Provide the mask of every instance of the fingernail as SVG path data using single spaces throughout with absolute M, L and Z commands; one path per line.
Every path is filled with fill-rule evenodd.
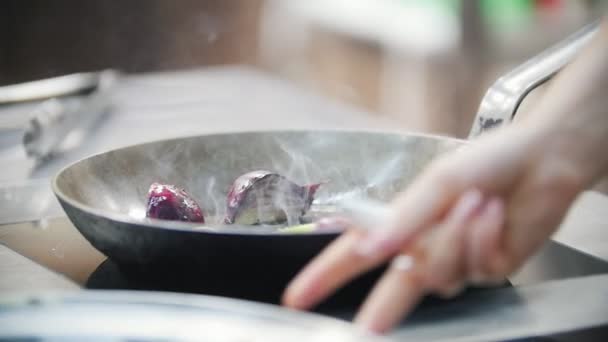
M 289 285 L 286 290 L 284 295 L 283 302 L 288 306 L 293 308 L 302 309 L 307 308 L 309 303 L 308 299 L 312 290 L 310 286 L 307 286 L 300 281 L 296 281 Z
M 363 257 L 374 257 L 390 250 L 396 250 L 399 246 L 397 244 L 395 239 L 396 235 L 396 228 L 392 223 L 396 222 L 395 216 L 397 212 L 391 211 L 385 211 L 382 215 L 382 221 L 378 217 L 373 225 L 367 227 L 367 236 L 363 239 L 360 242 L 355 248 L 355 253 Z
M 358 331 L 371 337 L 377 337 L 382 335 L 387 329 L 383 326 L 382 322 L 378 322 L 377 317 L 369 317 L 360 313 L 354 319 L 355 326 Z
M 355 324 L 353 328 L 356 333 L 363 338 L 376 339 L 377 339 L 383 335 L 373 329 L 367 324 L 362 322 L 356 321 L 355 320 Z
M 412 256 L 408 255 L 400 255 L 393 259 L 391 263 L 391 267 L 396 269 L 400 271 L 410 271 L 414 266 L 414 259 Z
M 450 217 L 457 222 L 462 222 L 466 220 L 473 215 L 473 214 L 481 205 L 483 201 L 483 196 L 481 192 L 476 189 L 467 191 L 464 195 L 462 195 L 455 206 L 452 210 Z
M 328 219 L 320 219 L 319 221 L 315 222 L 315 231 L 318 231 L 332 229 L 333 227 L 328 221 Z

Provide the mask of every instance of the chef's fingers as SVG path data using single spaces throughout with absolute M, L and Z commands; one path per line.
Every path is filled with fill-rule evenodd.
M 358 313 L 355 319 L 355 323 L 367 329 L 377 333 L 383 333 L 389 330 L 397 324 L 405 314 L 412 310 L 425 294 L 426 290 L 424 284 L 424 275 L 419 272 L 419 267 L 416 263 L 424 258 L 413 253 L 412 256 L 408 255 L 399 255 L 392 261 L 391 266 L 380 279 Z
M 467 240 L 466 257 L 467 271 L 469 280 L 475 284 L 491 284 L 503 281 L 506 274 L 494 274 L 488 269 L 487 265 L 491 262 L 496 262 L 495 258 L 504 258 L 504 254 L 501 246 L 503 228 L 505 227 L 505 214 L 504 201 L 495 197 L 490 200 L 477 217 L 471 224 Z
M 324 217 L 318 220 L 315 224 L 320 227 L 323 228 L 330 228 L 334 227 L 341 228 L 346 228 L 352 226 L 352 220 L 344 216 L 331 216 L 329 217 Z
M 338 288 L 357 276 L 381 264 L 394 255 L 391 248 L 384 250 L 379 253 L 367 254 L 360 251 L 361 242 L 368 238 L 369 233 L 351 229 L 328 247 L 298 274 L 288 286 L 283 297 L 283 303 L 288 306 L 301 309 L 307 309 L 313 306 L 333 293 Z M 466 210 L 474 210 L 481 200 L 481 193 L 476 190 L 465 193 L 462 198 L 459 211 Z M 342 219 L 337 219 L 337 223 L 347 223 Z M 330 221 L 323 224 L 331 224 Z M 383 226 L 378 229 L 385 229 Z
M 283 305 L 299 309 L 308 309 L 330 295 L 339 287 L 359 274 L 380 264 L 383 260 L 379 258 L 373 258 L 363 257 L 356 252 L 355 248 L 365 234 L 361 230 L 351 229 L 331 244 L 302 270 L 288 285 L 282 299 Z
M 525 131 L 504 129 L 480 138 L 474 143 L 459 151 L 437 159 L 425 170 L 414 181 L 392 204 L 394 215 L 386 229 L 372 233 L 369 239 L 365 239 L 358 248 L 362 254 L 396 254 L 403 247 L 415 240 L 416 236 L 442 219 L 462 193 L 473 187 L 485 192 L 502 195 L 511 191 L 511 186 L 525 168 L 528 160 L 522 157 L 522 150 L 529 145 L 529 139 Z
M 414 181 L 415 182 L 391 204 L 391 216 L 388 220 L 387 226 L 379 230 L 372 231 L 366 239 L 362 239 L 357 247 L 358 254 L 374 259 L 383 259 L 396 254 L 405 246 L 415 240 L 417 235 L 434 225 L 449 209 L 464 191 L 462 182 L 455 178 L 447 162 L 436 163 L 436 164 Z
M 397 256 L 369 295 L 356 318 L 356 322 L 366 328 L 376 332 L 384 332 L 391 328 L 414 307 L 423 295 L 429 290 L 439 289 L 444 295 L 451 295 L 460 288 L 463 280 L 463 256 L 464 234 L 468 225 L 476 216 L 476 212 L 483 207 L 483 197 L 478 191 L 471 191 L 464 194 L 447 216 L 445 220 L 431 231 L 426 232 L 416 240 L 408 255 L 404 254 Z
M 495 274 L 507 274 L 513 272 L 527 259 L 542 246 L 557 228 L 567 213 L 569 208 L 580 193 L 586 186 L 576 166 L 564 160 L 558 156 L 546 157 L 536 162 L 536 166 L 524 177 L 508 203 L 508 228 L 504 232 L 503 249 L 508 258 L 505 262 L 489 265 L 490 271 Z
M 473 221 L 477 220 L 477 216 L 487 207 L 487 203 L 478 191 L 466 192 L 458 201 L 455 207 L 452 209 L 443 222 L 434 229 L 432 237 L 428 246 L 427 279 L 427 285 L 440 292 L 451 293 L 457 282 L 463 280 L 465 268 L 465 246 L 469 228 Z
M 342 216 L 334 216 L 330 217 L 325 217 L 318 220 L 315 224 L 315 231 L 341 231 L 346 230 L 350 227 L 353 227 L 352 220 L 346 217 Z
M 380 265 L 396 253 L 390 248 L 372 254 L 362 253 L 360 249 L 362 241 L 368 238 L 369 233 L 351 229 L 328 247 L 298 274 L 288 286 L 283 297 L 283 303 L 288 306 L 301 309 L 308 309 L 332 294 L 335 290 L 362 273 Z M 465 193 L 462 197 L 458 211 L 469 210 L 474 210 L 481 200 L 481 193 L 477 190 L 472 190 Z

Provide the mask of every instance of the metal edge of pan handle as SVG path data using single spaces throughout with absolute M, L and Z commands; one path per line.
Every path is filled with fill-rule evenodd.
M 511 122 L 524 98 L 533 90 L 549 80 L 576 56 L 576 55 L 598 30 L 600 25 L 600 19 L 587 25 L 575 33 L 522 64 L 507 74 L 499 78 L 487 91 L 482 99 L 468 139 L 472 139 L 483 133 L 504 124 Z

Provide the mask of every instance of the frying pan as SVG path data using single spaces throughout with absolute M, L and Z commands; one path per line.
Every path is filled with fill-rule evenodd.
M 155 181 L 173 183 L 188 190 L 205 208 L 212 221 L 221 216 L 227 190 L 237 176 L 256 169 L 272 169 L 299 183 L 327 181 L 319 191 L 316 202 L 321 208 L 337 197 L 357 191 L 373 190 L 371 195 L 381 200 L 387 200 L 404 187 L 435 157 L 465 145 L 467 141 L 432 135 L 330 130 L 324 131 L 271 131 L 205 135 L 146 143 L 98 154 L 74 163 L 61 170 L 52 181 L 53 190 L 71 221 L 90 243 L 103 253 L 120 263 L 142 265 L 164 262 L 207 265 L 220 262 L 227 267 L 242 268 L 249 264 L 262 262 L 269 270 L 290 266 L 294 272 L 338 235 L 335 231 L 289 234 L 253 227 L 196 227 L 189 223 L 145 219 L 144 214 L 148 187 Z M 512 119 L 525 96 L 536 87 L 548 80 L 564 66 L 590 38 L 599 25 L 596 21 L 500 78 L 488 91 L 482 101 L 471 132 L 471 138 Z

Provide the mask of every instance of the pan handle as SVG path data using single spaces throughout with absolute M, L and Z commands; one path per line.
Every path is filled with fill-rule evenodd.
M 574 58 L 574 57 L 598 30 L 600 24 L 599 20 L 588 25 L 562 41 L 522 64 L 507 74 L 499 78 L 487 91 L 482 100 L 468 139 L 472 139 L 483 133 L 502 124 L 511 122 L 524 98 L 533 90 L 550 79 Z

